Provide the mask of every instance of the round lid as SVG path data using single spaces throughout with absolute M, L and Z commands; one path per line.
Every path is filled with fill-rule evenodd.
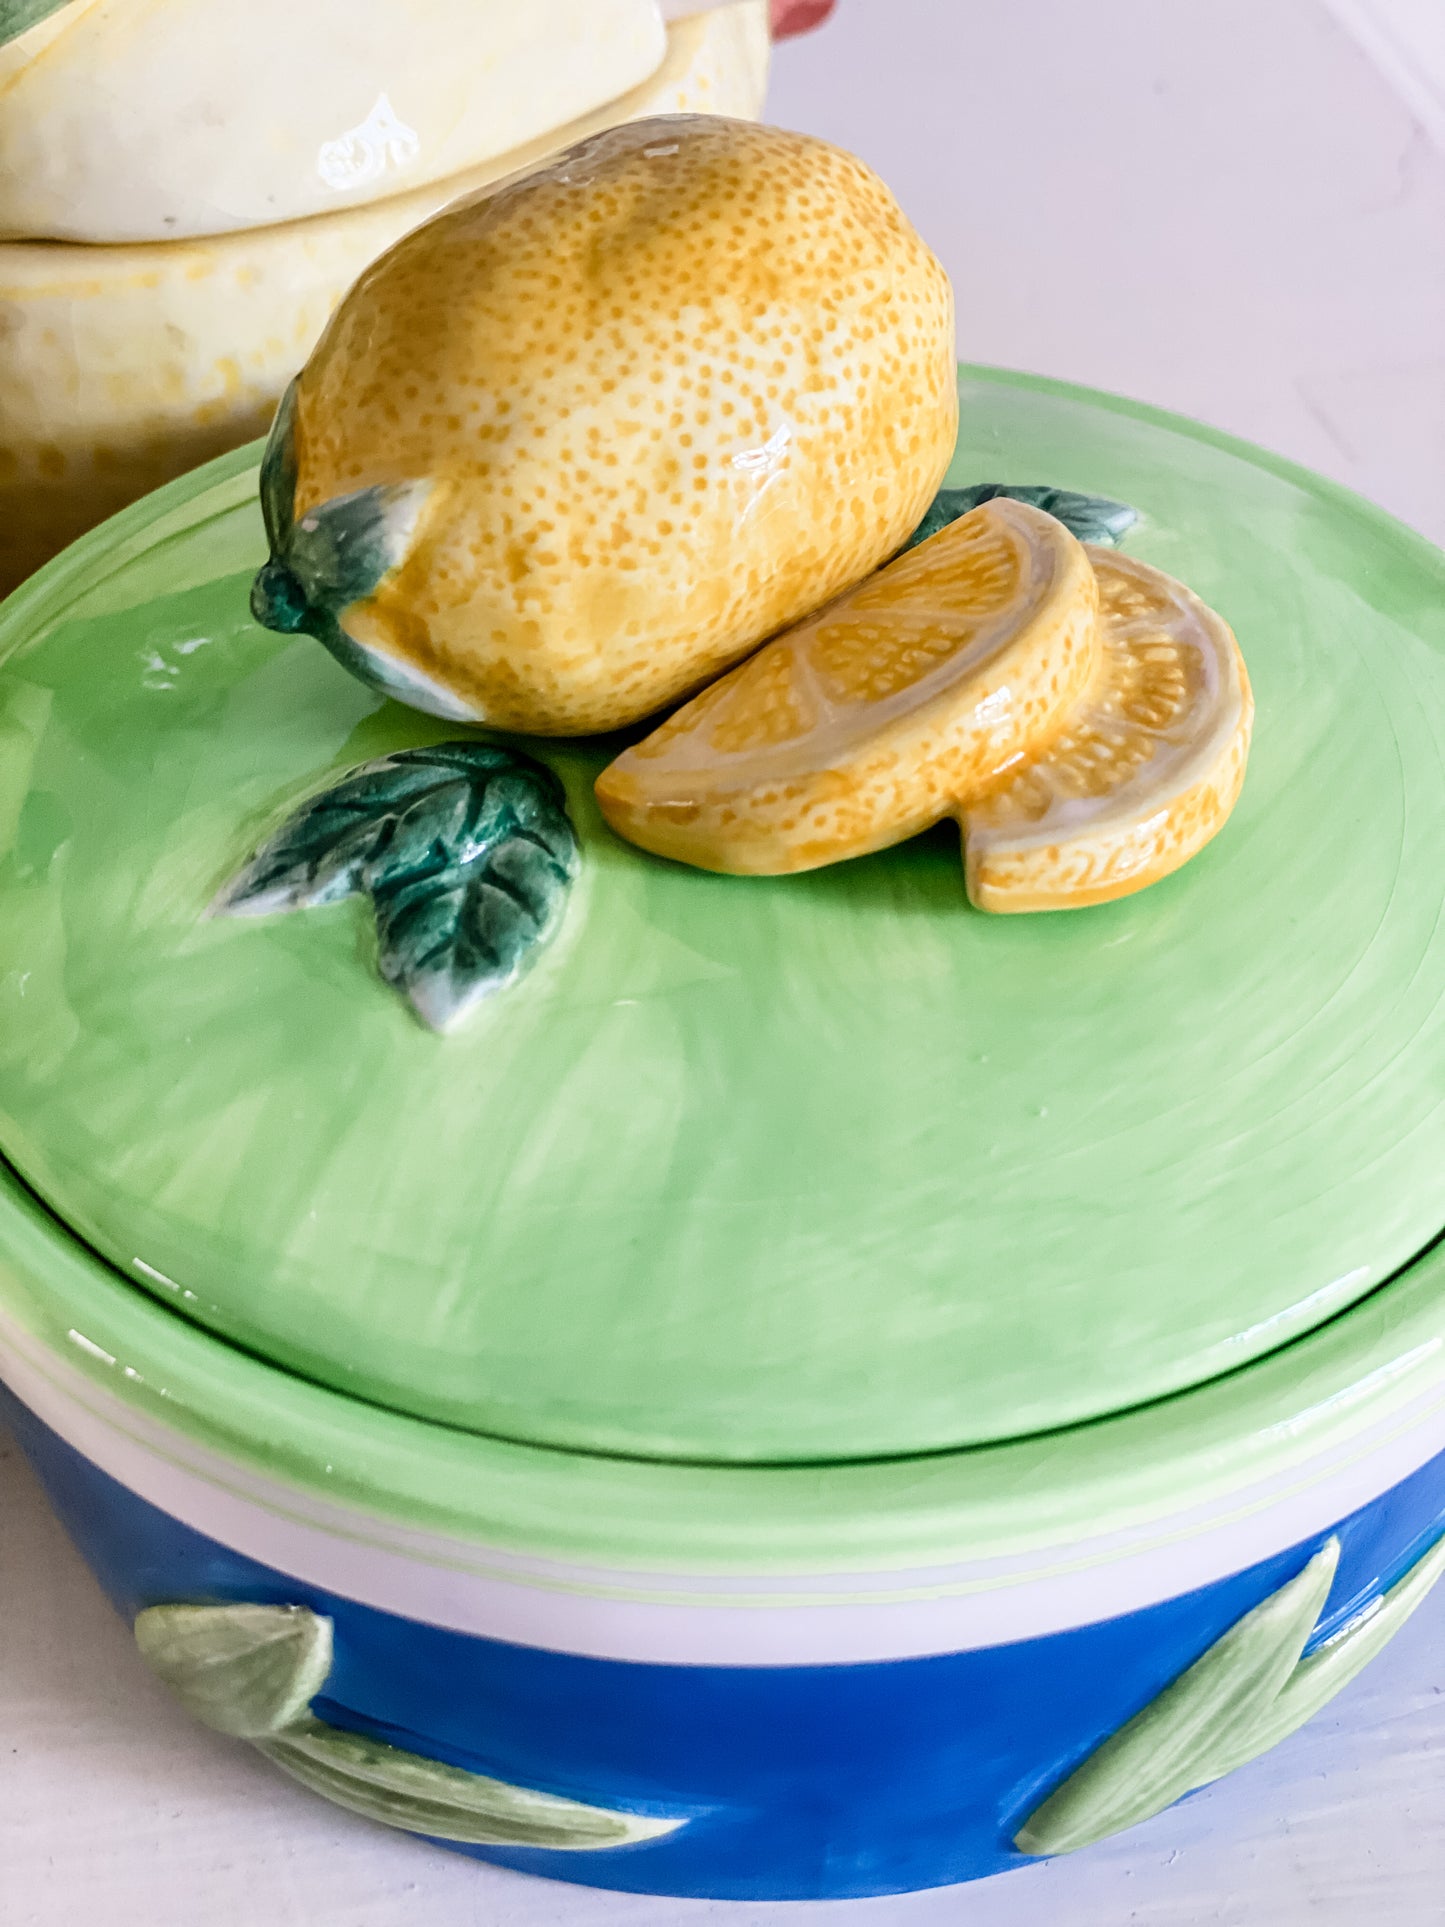
M 1327 485 L 1186 423 L 1048 384 L 979 373 L 966 378 L 955 481 L 1049 482 L 1120 498 L 1142 511 L 1128 548 L 1188 582 L 1236 628 L 1257 694 L 1255 740 L 1243 800 L 1220 837 L 1183 871 L 1132 900 L 1069 914 L 995 919 L 968 908 L 954 831 L 804 877 L 734 880 L 670 865 L 612 839 L 591 802 L 591 780 L 617 745 L 528 743 L 563 781 L 581 860 L 559 933 L 528 974 L 445 1036 L 428 1032 L 375 974 L 372 914 L 360 900 L 251 919 L 206 916 L 269 829 L 357 764 L 463 734 L 371 694 L 312 640 L 260 631 L 246 614 L 250 576 L 264 554 L 252 451 L 177 484 L 11 605 L 0 653 L 0 1145 L 20 1174 L 81 1238 L 179 1313 L 295 1372 L 401 1411 L 536 1444 L 693 1461 L 829 1462 L 927 1452 L 1045 1431 L 1148 1401 L 1258 1359 L 1366 1294 L 1431 1242 L 1445 1216 L 1445 953 L 1438 851 L 1445 846 L 1445 561 L 1416 537 Z

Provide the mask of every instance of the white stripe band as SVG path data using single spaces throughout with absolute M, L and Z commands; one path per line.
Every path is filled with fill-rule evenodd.
M 1144 1607 L 1222 1578 L 1337 1523 L 1445 1450 L 1445 1406 L 1437 1392 L 1293 1472 L 1134 1530 L 1083 1539 L 1050 1552 L 911 1571 L 723 1577 L 613 1570 L 531 1558 L 432 1533 L 324 1499 L 225 1459 L 125 1405 L 66 1362 L 55 1360 L 7 1320 L 0 1324 L 0 1374 L 23 1403 L 86 1458 L 156 1507 L 255 1561 L 372 1607 L 458 1631 L 549 1650 L 629 1661 L 746 1666 L 866 1662 L 982 1648 L 1066 1630 Z

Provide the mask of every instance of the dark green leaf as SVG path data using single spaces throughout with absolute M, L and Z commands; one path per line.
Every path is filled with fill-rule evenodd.
M 985 502 L 1001 497 L 1025 502 L 1056 517 L 1081 541 L 1116 547 L 1138 519 L 1137 510 L 1111 499 L 1044 485 L 1013 485 L 982 482 L 965 488 L 942 488 L 906 546 L 912 548 Z
M 308 608 L 334 618 L 351 603 L 369 596 L 383 577 L 402 558 L 430 484 L 423 481 L 374 485 L 333 499 L 303 513 L 295 523 L 284 560 L 305 592 Z
M 216 913 L 254 915 L 327 903 L 366 891 L 375 909 L 380 973 L 433 1029 L 448 1029 L 477 1001 L 512 982 L 557 927 L 579 859 L 562 786 L 552 771 L 519 752 L 486 743 L 457 742 L 403 752 L 363 766 L 297 810 L 216 900 Z

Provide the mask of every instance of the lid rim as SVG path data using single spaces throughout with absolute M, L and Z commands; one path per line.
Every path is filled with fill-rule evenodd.
M 1284 1490 L 1316 1482 L 1326 1461 L 1362 1457 L 1380 1430 L 1418 1433 L 1420 1465 L 1445 1446 L 1445 1241 L 1331 1321 L 1230 1375 L 1130 1412 L 1047 1435 L 914 1458 L 815 1466 L 719 1466 L 603 1457 L 468 1433 L 362 1403 L 245 1354 L 149 1298 L 76 1240 L 6 1173 L 0 1170 L 0 1378 L 8 1360 L 58 1360 L 167 1433 L 178 1461 L 212 1455 L 317 1500 L 527 1558 L 561 1558 L 643 1570 L 721 1572 L 894 1571 L 1068 1546 L 1109 1533 L 1137 1534 L 1270 1483 Z

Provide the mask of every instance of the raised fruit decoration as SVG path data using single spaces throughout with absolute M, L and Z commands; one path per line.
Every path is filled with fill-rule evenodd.
M 639 846 L 712 871 L 771 874 L 808 869 L 887 846 L 930 825 L 1055 733 L 1093 679 L 1099 647 L 1096 580 L 1084 549 L 1057 519 L 1016 501 L 996 500 L 965 515 L 764 647 L 613 762 L 596 783 L 597 798 L 611 826 Z
M 445 209 L 368 268 L 345 299 L 282 407 L 267 451 L 264 494 L 273 559 L 259 579 L 252 607 L 267 626 L 318 634 L 348 666 L 406 702 L 448 717 L 537 734 L 583 734 L 636 722 L 697 689 L 784 626 L 859 580 L 898 549 L 930 505 L 954 448 L 957 411 L 952 295 L 946 275 L 881 181 L 859 160 L 808 136 L 720 117 L 659 116 L 595 135 L 543 167 Z
M 1248 680 L 1232 631 L 1185 587 L 1112 549 L 1138 518 L 1129 505 L 1041 479 L 942 487 L 959 426 L 951 290 L 942 268 L 866 165 L 814 138 L 739 120 L 682 113 L 618 126 L 442 210 L 362 274 L 281 404 L 262 463 L 261 494 L 271 556 L 253 584 L 252 611 L 269 628 L 315 635 L 352 672 L 401 702 L 455 721 L 534 736 L 586 735 L 648 724 L 596 779 L 596 798 L 611 829 L 648 852 L 723 874 L 783 875 L 882 850 L 950 817 L 963 829 L 967 896 L 990 912 L 1079 908 L 1135 892 L 1180 867 L 1220 829 L 1240 793 L 1254 715 Z M 485 986 L 510 981 L 516 959 L 472 934 L 490 961 L 446 989 L 447 1023 Z M 429 880 L 454 862 L 444 839 L 424 854 Z
M 1175 871 L 1210 840 L 1230 814 L 1243 782 L 1253 720 L 1253 701 L 1242 657 L 1229 627 L 1182 585 L 1137 559 L 1090 548 L 1099 587 L 1102 648 L 1093 683 L 1057 735 L 998 786 L 962 809 L 968 895 L 982 909 L 1007 912 L 1082 907 L 1133 893 Z

